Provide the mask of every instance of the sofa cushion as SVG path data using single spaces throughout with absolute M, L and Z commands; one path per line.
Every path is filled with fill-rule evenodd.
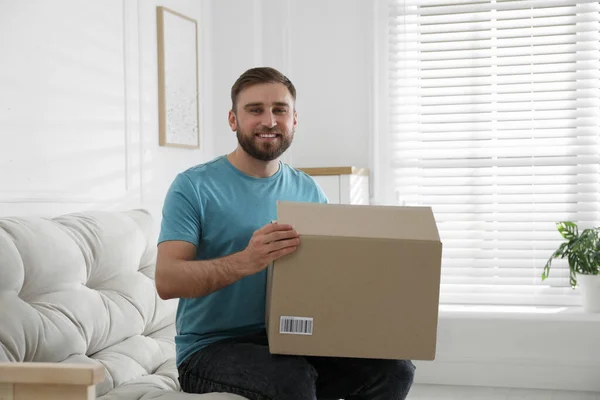
M 143 209 L 120 212 L 100 211 L 71 214 L 54 218 L 28 217 L 0 218 L 0 361 L 101 363 L 105 367 L 106 380 L 97 386 L 97 395 L 105 399 L 149 399 L 212 398 L 180 393 L 174 360 L 175 350 L 174 345 L 176 300 L 164 301 L 157 296 L 154 281 L 156 243 L 150 214 Z M 232 395 L 209 395 L 225 399 L 243 399 Z

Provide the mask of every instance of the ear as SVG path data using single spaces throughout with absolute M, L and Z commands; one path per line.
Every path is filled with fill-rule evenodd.
M 230 110 L 228 116 L 228 122 L 231 129 L 235 132 L 238 130 L 237 122 L 237 118 L 235 114 L 232 110 Z
M 294 111 L 293 118 L 293 127 L 296 128 L 298 123 L 298 113 L 295 109 Z

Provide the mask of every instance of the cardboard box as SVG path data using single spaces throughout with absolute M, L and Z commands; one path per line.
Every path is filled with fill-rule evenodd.
M 280 259 L 270 266 L 268 273 L 266 318 L 270 352 L 277 354 L 392 359 L 431 360 L 435 359 L 436 347 L 442 247 L 432 210 L 427 207 L 401 207 L 278 202 L 278 223 L 291 224 L 300 233 L 301 243 L 296 252 Z

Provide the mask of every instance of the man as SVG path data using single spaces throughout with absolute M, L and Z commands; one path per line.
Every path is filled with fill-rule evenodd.
M 276 223 L 276 200 L 316 202 L 327 202 L 326 196 L 311 177 L 280 162 L 279 158 L 292 143 L 298 117 L 295 109 L 296 91 L 289 79 L 272 68 L 253 68 L 241 75 L 231 89 L 232 108 L 227 117 L 232 131 L 237 132 L 238 146 L 233 152 L 179 173 L 166 195 L 157 257 L 156 286 L 161 298 L 179 298 L 176 343 L 179 378 L 183 391 L 195 393 L 225 392 L 238 394 L 252 400 L 289 400 L 336 399 L 393 400 L 405 398 L 412 384 L 414 365 L 409 361 L 377 360 L 273 355 L 269 353 L 264 321 L 266 288 L 266 267 L 275 260 L 295 251 L 301 239 L 292 226 Z

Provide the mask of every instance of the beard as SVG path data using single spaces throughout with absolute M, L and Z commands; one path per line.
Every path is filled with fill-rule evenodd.
M 248 134 L 239 130 L 236 132 L 237 136 L 238 142 L 243 150 L 252 157 L 261 161 L 273 161 L 282 155 L 291 145 L 294 135 L 294 130 L 288 133 L 284 133 L 275 129 L 263 128 L 265 129 L 261 129 L 261 133 L 277 134 L 277 138 L 271 142 L 267 141 L 261 142 L 260 138 L 255 133 Z

